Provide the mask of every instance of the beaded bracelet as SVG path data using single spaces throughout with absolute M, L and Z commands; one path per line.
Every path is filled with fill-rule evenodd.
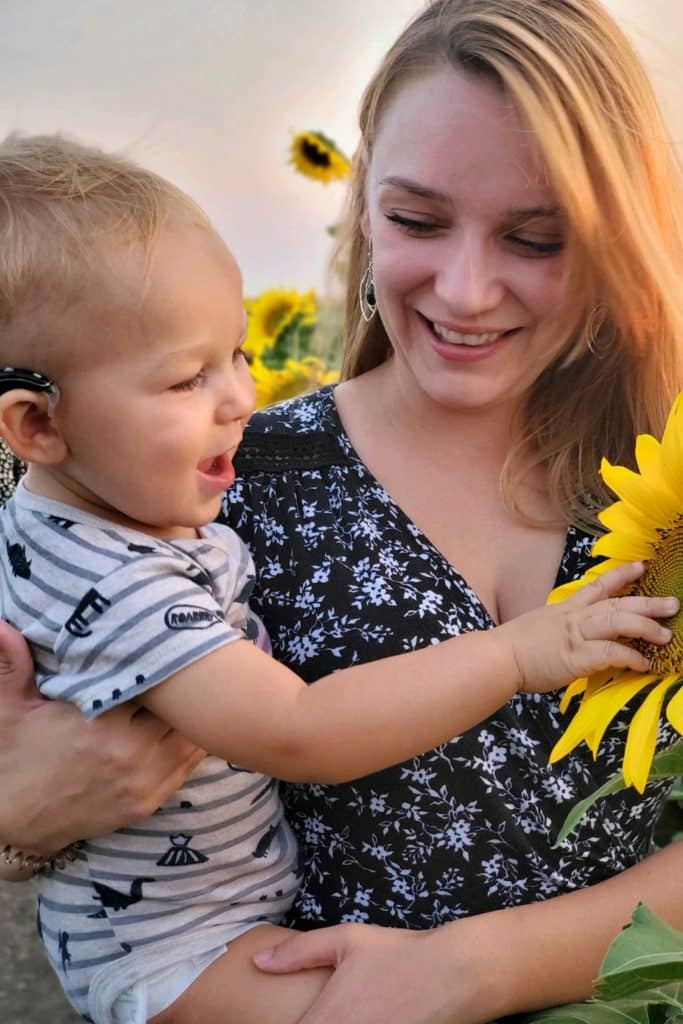
M 68 846 L 51 855 L 41 855 L 28 853 L 16 847 L 6 844 L 0 850 L 0 858 L 9 866 L 16 866 L 21 870 L 30 867 L 33 875 L 46 871 L 64 867 L 67 861 L 73 862 L 77 857 L 73 845 Z

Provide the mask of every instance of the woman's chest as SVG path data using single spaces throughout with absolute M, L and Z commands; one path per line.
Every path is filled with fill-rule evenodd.
M 417 541 L 433 548 L 436 560 L 440 555 L 442 572 L 460 575 L 495 623 L 504 622 L 543 604 L 554 585 L 565 548 L 567 536 L 565 527 L 543 528 L 522 518 L 504 506 L 497 481 L 480 481 L 474 472 L 467 480 L 425 478 L 421 485 L 404 487 L 398 479 L 390 482 L 393 504 L 401 510 L 409 527 L 414 529 Z M 554 511 L 535 495 L 531 511 L 540 518 L 550 519 Z

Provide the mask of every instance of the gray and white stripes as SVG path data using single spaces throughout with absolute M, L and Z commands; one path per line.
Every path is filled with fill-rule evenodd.
M 78 860 L 42 880 L 37 924 L 49 958 L 76 1010 L 98 1021 L 107 1021 L 111 1004 L 120 992 L 162 966 L 216 949 L 258 921 L 280 921 L 298 889 L 296 845 L 283 814 L 274 780 L 207 756 L 173 798 L 142 824 L 80 845 Z M 267 636 L 247 604 L 254 572 L 248 552 L 233 530 L 211 524 L 197 540 L 161 540 L 113 525 L 81 511 L 34 495 L 22 485 L 0 515 L 1 615 L 20 629 L 30 642 L 43 695 L 72 701 L 90 718 L 143 691 L 220 646 L 246 636 L 267 650 Z

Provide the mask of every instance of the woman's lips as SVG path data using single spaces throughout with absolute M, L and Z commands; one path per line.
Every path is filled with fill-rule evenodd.
M 436 324 L 424 317 L 420 317 L 428 328 L 432 345 L 441 357 L 449 361 L 458 362 L 472 362 L 484 360 L 517 334 L 520 328 L 515 328 L 503 331 L 472 332 L 458 331 L 453 331 Z

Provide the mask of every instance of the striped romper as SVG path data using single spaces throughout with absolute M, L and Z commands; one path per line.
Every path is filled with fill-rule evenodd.
M 37 926 L 49 959 L 75 1009 L 86 1018 L 105 1024 L 119 995 L 141 980 L 184 960 L 222 951 L 228 941 L 260 922 L 279 923 L 292 902 L 300 882 L 295 841 L 284 817 L 275 780 L 208 755 L 171 799 L 142 824 L 78 844 L 76 860 L 41 880 Z M 73 701 L 88 719 L 130 699 L 222 645 L 246 636 L 267 651 L 269 644 L 264 629 L 247 604 L 255 573 L 248 551 L 232 529 L 214 524 L 202 528 L 200 538 L 163 540 L 104 521 L 88 513 L 33 494 L 21 484 L 0 515 L 1 616 L 23 632 L 32 649 L 40 690 L 45 697 Z

